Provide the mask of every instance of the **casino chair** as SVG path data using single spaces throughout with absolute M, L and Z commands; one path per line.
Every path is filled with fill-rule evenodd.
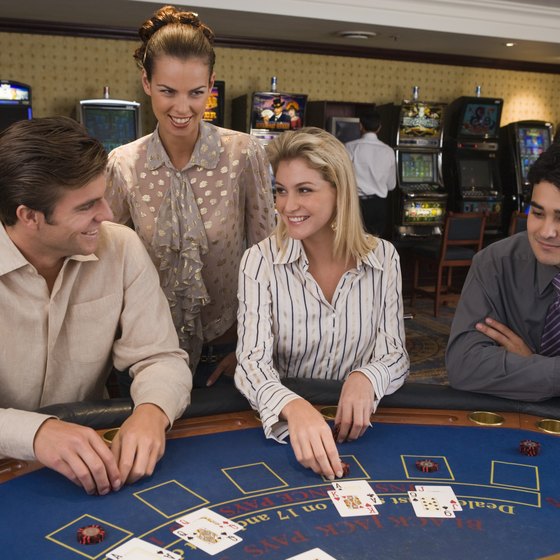
M 450 294 L 452 285 L 452 269 L 458 267 L 469 267 L 476 252 L 482 248 L 486 218 L 486 213 L 457 213 L 449 212 L 446 218 L 443 235 L 439 240 L 415 244 L 410 250 L 414 263 L 414 274 L 411 301 L 411 305 L 414 306 L 417 294 L 421 293 L 434 297 L 434 317 L 438 317 L 438 309 L 446 294 Z M 437 273 L 435 286 L 418 286 L 420 266 L 436 264 Z M 442 288 L 444 269 L 447 269 L 446 285 Z
M 512 235 L 527 230 L 527 213 L 517 211 L 512 213 L 509 229 L 509 235 Z

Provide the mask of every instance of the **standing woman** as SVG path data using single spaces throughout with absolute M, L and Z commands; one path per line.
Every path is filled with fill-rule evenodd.
M 352 164 L 343 144 L 330 134 L 317 128 L 304 128 L 298 131 L 286 131 L 267 146 L 276 181 L 276 207 L 280 218 L 276 233 L 246 251 L 240 266 L 236 385 L 260 414 L 266 436 L 281 441 L 288 435 L 297 460 L 305 466 L 331 479 L 342 476 L 342 468 L 332 432 L 320 413 L 308 402 L 282 384 L 282 379 L 292 377 L 343 380 L 335 421 L 338 428 L 337 441 L 354 440 L 363 435 L 381 398 L 399 389 L 408 374 L 409 361 L 405 346 L 400 264 L 397 252 L 391 243 L 367 234 L 363 228 Z
M 154 133 L 112 151 L 109 157 L 107 198 L 118 222 L 133 224 L 159 271 L 161 284 L 169 303 L 182 348 L 188 352 L 196 386 L 211 384 L 223 373 L 233 375 L 235 368 L 235 356 L 238 268 L 244 249 L 266 237 L 275 225 L 270 175 L 266 155 L 256 139 L 250 135 L 213 126 L 202 120 L 215 77 L 214 68 L 213 32 L 201 22 L 196 14 L 165 6 L 157 11 L 138 30 L 142 43 L 134 55 L 142 71 L 142 85 L 151 102 L 158 124 Z

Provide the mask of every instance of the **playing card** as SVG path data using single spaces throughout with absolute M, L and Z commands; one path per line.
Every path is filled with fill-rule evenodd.
M 242 541 L 241 538 L 225 529 L 218 529 L 215 524 L 205 519 L 198 519 L 187 526 L 176 530 L 172 533 L 211 555 L 214 555 Z
M 338 512 L 343 517 L 347 517 L 369 515 L 378 515 L 378 512 L 371 500 L 372 499 L 366 499 L 362 496 L 350 494 L 346 495 L 340 494 L 335 490 L 327 491 L 327 492 Z
M 334 557 L 321 550 L 320 548 L 314 548 L 314 549 L 307 551 L 292 557 L 285 559 L 288 560 L 336 560 Z
M 462 511 L 462 508 L 451 486 L 444 486 L 434 485 L 426 486 L 422 485 L 415 487 L 416 491 L 420 493 L 427 492 L 432 492 L 437 494 L 441 502 L 443 503 L 447 502 L 450 506 L 453 511 Z
M 364 501 L 370 502 L 374 505 L 382 504 L 384 502 L 378 496 L 367 481 L 363 480 L 359 480 L 355 481 L 336 481 L 332 483 L 333 488 L 340 494 L 347 495 L 356 495 L 363 497 Z
M 176 522 L 186 527 L 190 526 L 194 522 L 200 519 L 206 520 L 211 524 L 215 525 L 216 529 L 225 530 L 230 533 L 234 533 L 243 529 L 243 527 L 237 523 L 207 508 L 203 508 L 176 519 Z
M 105 555 L 112 560 L 182 560 L 179 555 L 138 538 L 133 538 Z
M 409 491 L 408 493 L 410 502 L 417 517 L 448 518 L 454 518 L 455 515 L 452 509 L 445 500 L 441 503 L 438 493 Z

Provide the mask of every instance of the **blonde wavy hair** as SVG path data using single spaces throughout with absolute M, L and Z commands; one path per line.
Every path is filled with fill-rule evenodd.
M 267 145 L 266 150 L 274 173 L 276 174 L 280 161 L 302 159 L 311 168 L 317 170 L 325 181 L 329 182 L 336 190 L 336 213 L 333 223 L 334 237 L 334 253 L 335 257 L 362 258 L 377 246 L 377 238 L 366 233 L 361 216 L 355 176 L 353 166 L 344 145 L 331 134 L 317 127 L 305 127 L 298 130 L 284 132 Z M 285 249 L 288 236 L 283 220 L 279 220 L 276 231 L 278 245 L 281 250 Z

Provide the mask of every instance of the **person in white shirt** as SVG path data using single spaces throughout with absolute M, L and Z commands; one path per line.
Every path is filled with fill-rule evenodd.
M 347 143 L 346 147 L 354 166 L 362 216 L 366 230 L 375 235 L 383 236 L 386 232 L 389 209 L 387 202 L 388 193 L 396 187 L 396 161 L 393 149 L 378 139 L 377 135 L 381 127 L 381 118 L 377 111 L 373 110 L 360 116 L 361 138 Z
M 316 408 L 283 385 L 282 378 L 293 377 L 344 380 L 334 422 L 339 428 L 337 441 L 354 440 L 362 436 L 370 424 L 370 418 L 382 397 L 397 390 L 404 382 L 409 370 L 409 359 L 405 347 L 400 263 L 397 252 L 392 244 L 365 233 L 359 215 L 359 206 L 352 165 L 343 144 L 330 134 L 317 127 L 284 132 L 267 147 L 276 180 L 276 204 L 279 217 L 276 233 L 246 251 L 240 266 L 236 385 L 260 414 L 266 437 L 282 441 L 289 435 L 296 458 L 301 464 L 331 479 L 342 476 L 342 467 L 331 429 Z

